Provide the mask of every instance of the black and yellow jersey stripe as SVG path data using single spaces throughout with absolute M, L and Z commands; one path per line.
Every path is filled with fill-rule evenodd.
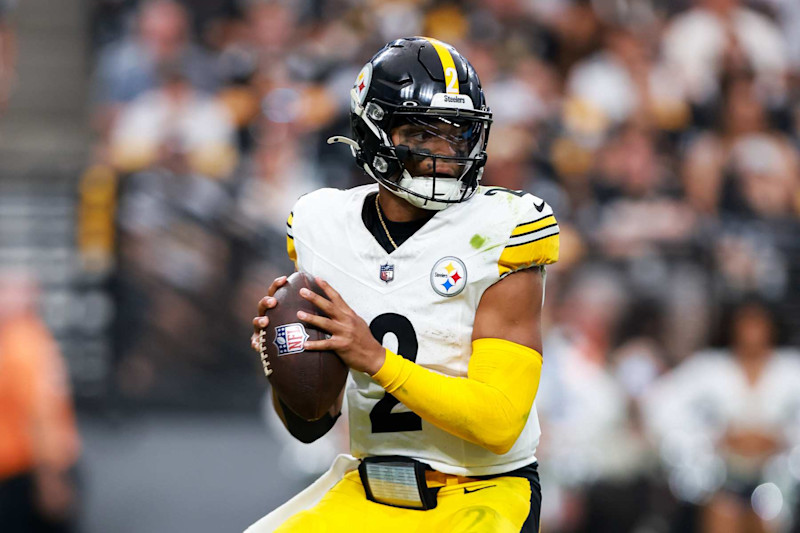
M 501 276 L 522 269 L 537 265 L 545 265 L 554 263 L 558 260 L 559 250 L 559 228 L 552 211 L 548 208 L 549 213 L 518 224 L 512 231 L 507 243 L 498 261 L 499 272 Z
M 297 254 L 294 241 L 293 228 L 292 229 L 293 219 L 293 212 L 291 212 L 288 218 L 287 223 L 287 252 L 289 257 L 296 266 L 297 264 Z

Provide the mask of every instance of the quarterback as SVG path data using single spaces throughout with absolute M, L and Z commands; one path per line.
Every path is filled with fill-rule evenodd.
M 349 414 L 351 455 L 340 456 L 328 472 L 306 490 L 253 525 L 248 532 L 498 532 L 537 532 L 542 497 L 534 452 L 541 436 L 534 403 L 542 367 L 540 314 L 544 295 L 544 266 L 558 260 L 559 229 L 550 206 L 536 196 L 502 188 L 480 186 L 492 118 L 477 75 L 470 63 L 451 46 L 431 38 L 413 37 L 388 43 L 362 68 L 351 91 L 352 138 L 334 137 L 328 141 L 348 144 L 358 165 L 378 183 L 348 190 L 321 189 L 299 199 L 288 219 L 287 250 L 297 269 L 315 277 L 327 297 L 304 290 L 300 294 L 321 310 L 321 316 L 298 312 L 298 319 L 330 333 L 329 339 L 306 342 L 306 350 L 334 350 L 351 369 L 346 392 Z M 336 423 L 342 399 L 322 419 L 310 422 L 297 417 L 273 395 L 275 407 L 291 434 L 306 443 L 322 436 Z M 263 312 L 277 305 L 273 294 L 286 280 L 278 278 L 260 302 L 252 344 L 258 349 L 258 332 L 268 324 Z

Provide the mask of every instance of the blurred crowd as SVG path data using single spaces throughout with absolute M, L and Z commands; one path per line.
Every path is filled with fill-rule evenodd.
M 17 1 L 14 0 L 0 0 L 0 116 L 3 113 L 15 83 L 16 47 L 15 36 L 12 24 L 9 21 L 9 14 Z
M 349 90 L 362 65 L 386 42 L 401 36 L 428 35 L 455 45 L 477 68 L 494 115 L 484 183 L 533 192 L 551 203 L 561 226 L 561 261 L 548 272 L 544 377 L 538 403 L 544 432 L 539 455 L 544 483 L 544 520 L 548 531 L 799 531 L 796 487 L 800 481 L 800 355 L 790 347 L 800 345 L 800 5 L 795 0 L 271 0 L 95 0 L 90 34 L 95 61 L 90 108 L 96 141 L 83 179 L 78 239 L 85 269 L 104 279 L 116 302 L 114 390 L 127 400 L 205 405 L 246 405 L 264 385 L 247 342 L 251 315 L 270 280 L 292 269 L 284 250 L 285 219 L 296 198 L 321 186 L 348 187 L 368 182 L 346 150 L 325 144 L 329 135 L 349 133 Z

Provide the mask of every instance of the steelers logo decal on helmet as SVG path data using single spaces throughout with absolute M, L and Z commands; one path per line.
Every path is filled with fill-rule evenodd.
M 358 100 L 359 104 L 363 105 L 370 86 L 372 75 L 372 70 L 373 68 L 371 63 L 367 63 L 362 69 L 358 75 L 355 82 L 354 87 Z
M 437 294 L 446 297 L 452 297 L 462 292 L 467 283 L 467 270 L 465 264 L 459 259 L 455 257 L 449 256 L 441 259 L 436 262 L 431 270 L 430 279 L 432 287 Z

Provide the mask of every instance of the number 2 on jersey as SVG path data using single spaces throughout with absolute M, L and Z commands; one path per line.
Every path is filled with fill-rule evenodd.
M 385 313 L 376 317 L 369 325 L 372 334 L 379 343 L 383 343 L 384 338 L 388 333 L 392 333 L 398 338 L 398 353 L 405 358 L 413 362 L 417 359 L 418 344 L 416 333 L 412 324 L 405 316 L 393 313 Z M 373 407 L 369 415 L 373 433 L 383 433 L 409 431 L 418 431 L 422 430 L 421 418 L 413 412 L 392 413 L 392 409 L 401 402 L 387 392 Z

